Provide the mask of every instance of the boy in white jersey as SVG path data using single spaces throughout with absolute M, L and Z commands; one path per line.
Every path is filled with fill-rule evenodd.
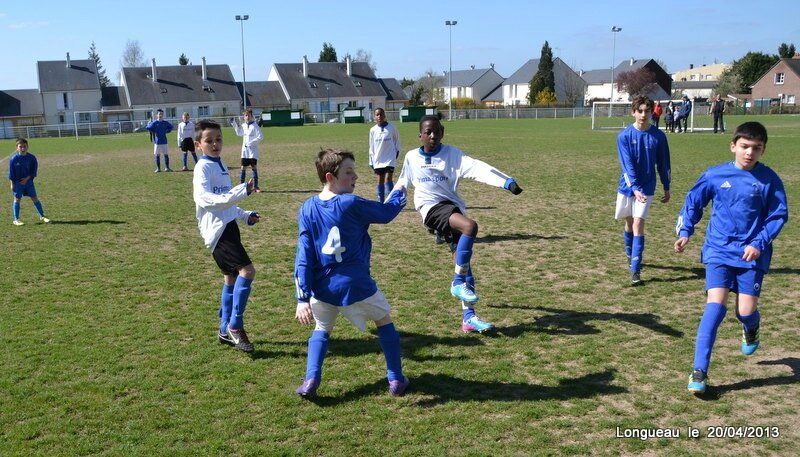
M 385 112 L 383 108 L 376 108 L 374 114 L 376 125 L 371 128 L 369 132 L 369 164 L 378 178 L 377 189 L 378 200 L 382 203 L 385 199 L 385 195 L 390 193 L 393 188 L 393 175 L 400 150 L 400 138 L 397 128 L 386 120 Z
M 255 269 L 241 242 L 237 220 L 250 226 L 260 221 L 260 217 L 256 211 L 246 211 L 238 207 L 237 203 L 252 193 L 254 187 L 253 180 L 233 187 L 228 170 L 220 158 L 223 143 L 220 125 L 213 121 L 201 120 L 196 125 L 195 145 L 203 154 L 194 169 L 193 184 L 193 198 L 196 204 L 196 216 L 201 235 L 222 273 L 224 278 L 219 315 L 221 319 L 218 334 L 219 343 L 232 345 L 243 352 L 252 352 L 254 348 L 244 329 L 243 316 L 255 274 Z
M 191 152 L 193 158 L 196 166 L 198 159 L 195 151 L 194 140 L 194 123 L 188 119 L 191 117 L 187 111 L 182 114 L 182 122 L 178 124 L 177 133 L 177 144 L 182 152 L 183 166 L 182 171 L 189 171 L 187 162 L 188 158 L 188 153 Z
M 296 317 L 301 324 L 317 324 L 308 341 L 307 369 L 304 381 L 295 392 L 304 397 L 314 397 L 321 381 L 322 367 L 327 351 L 328 341 L 337 317 L 341 313 L 363 332 L 367 320 L 375 321 L 378 339 L 385 356 L 390 395 L 403 396 L 410 382 L 403 374 L 400 350 L 400 337 L 390 317 L 390 305 L 370 275 L 370 258 L 372 243 L 368 231 L 371 223 L 388 223 L 398 215 L 406 203 L 406 192 L 397 192 L 384 204 L 352 195 L 358 178 L 352 152 L 329 149 L 319 152 L 315 164 L 319 178 L 324 186 L 321 193 L 306 200 L 298 211 L 299 232 L 295 268 L 295 278 L 297 298 Z
M 231 120 L 231 125 L 234 129 L 237 135 L 243 138 L 241 154 L 241 159 L 240 182 L 244 184 L 246 177 L 246 169 L 249 165 L 252 171 L 252 176 L 255 192 L 260 193 L 257 163 L 259 156 L 258 144 L 263 140 L 263 135 L 258 125 L 253 116 L 252 110 L 248 108 L 243 113 L 243 118 L 244 122 L 241 126 L 237 123 L 235 118 Z
M 466 204 L 457 192 L 461 178 L 468 178 L 497 187 L 503 187 L 516 195 L 523 192 L 514 179 L 481 161 L 470 157 L 456 147 L 440 143 L 444 134 L 444 128 L 437 116 L 424 116 L 420 122 L 421 147 L 408 152 L 405 157 L 403 167 L 394 192 L 403 191 L 411 184 L 415 185 L 414 205 L 422 216 L 424 225 L 443 237 L 448 242 L 455 261 L 455 274 L 450 290 L 452 295 L 461 301 L 463 314 L 462 327 L 463 332 L 484 332 L 493 328 L 493 324 L 483 321 L 475 314 L 474 306 L 479 297 L 475 294 L 475 285 L 470 263 L 474 243 L 478 230 L 478 223 L 466 216 Z

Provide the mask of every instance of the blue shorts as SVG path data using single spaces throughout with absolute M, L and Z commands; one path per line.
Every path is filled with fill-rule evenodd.
M 26 184 L 22 184 L 18 182 L 14 182 L 12 192 L 14 197 L 18 199 L 22 198 L 23 196 L 27 196 L 33 198 L 37 197 L 36 189 L 35 188 L 33 179 L 30 179 Z
M 706 277 L 705 290 L 716 288 L 725 288 L 737 294 L 745 294 L 759 297 L 764 276 L 764 272 L 755 269 L 734 267 L 726 265 L 716 264 L 706 264 Z

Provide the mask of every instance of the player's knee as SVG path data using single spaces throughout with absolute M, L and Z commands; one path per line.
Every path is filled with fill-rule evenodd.
M 377 327 L 381 327 L 385 325 L 392 323 L 391 317 L 390 314 L 386 314 L 385 316 L 375 321 L 374 321 Z
M 256 274 L 256 270 L 252 263 L 240 269 L 239 274 L 244 277 L 248 279 L 254 279 Z

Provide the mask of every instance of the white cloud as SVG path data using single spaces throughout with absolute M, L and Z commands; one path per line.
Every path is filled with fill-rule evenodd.
M 24 22 L 12 24 L 9 25 L 9 28 L 14 29 L 39 28 L 49 26 L 49 22 L 43 21 L 38 21 L 36 22 Z

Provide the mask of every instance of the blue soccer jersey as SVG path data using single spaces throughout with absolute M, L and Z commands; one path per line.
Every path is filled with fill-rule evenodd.
M 772 243 L 788 219 L 787 199 L 782 181 L 774 171 L 765 165 L 758 163 L 749 171 L 737 168 L 733 161 L 707 169 L 688 193 L 676 225 L 676 231 L 679 237 L 690 237 L 694 232 L 695 225 L 699 222 L 708 203 L 713 200 L 712 213 L 706 232 L 706 239 L 702 249 L 702 262 L 708 264 L 720 264 L 743 268 L 754 268 L 767 273 L 772 255 Z M 760 258 L 752 261 L 743 260 L 744 249 L 749 245 L 761 250 Z
M 171 123 L 167 121 L 163 120 L 152 120 L 147 124 L 146 129 L 151 132 L 154 133 L 155 137 L 154 143 L 158 145 L 168 143 L 166 134 L 172 132 L 173 128 Z
M 298 215 L 299 234 L 295 266 L 295 279 L 298 300 L 307 302 L 312 296 L 316 299 L 337 306 L 346 306 L 368 298 L 377 292 L 377 285 L 370 275 L 370 259 L 372 244 L 368 231 L 370 223 L 388 223 L 398 215 L 405 203 L 405 193 L 396 192 L 384 204 L 349 194 L 337 195 L 327 201 L 315 196 L 307 199 L 300 208 Z
M 670 153 L 666 136 L 662 131 L 651 125 L 647 131 L 641 131 L 631 124 L 618 135 L 618 149 L 619 159 L 622 171 L 619 183 L 618 192 L 626 196 L 633 196 L 636 189 L 646 195 L 654 195 L 657 183 L 656 168 L 665 191 L 669 191 L 671 179 L 670 162 Z
M 30 176 L 32 181 L 37 175 L 38 167 L 38 162 L 35 156 L 30 153 L 22 154 L 15 152 L 9 161 L 9 170 L 8 179 L 14 183 L 18 183 L 23 178 Z

